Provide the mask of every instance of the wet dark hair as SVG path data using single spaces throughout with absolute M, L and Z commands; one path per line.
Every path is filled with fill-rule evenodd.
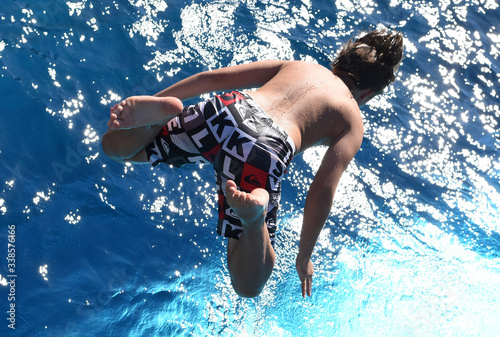
M 333 70 L 345 72 L 354 82 L 360 90 L 371 88 L 376 92 L 379 93 L 391 83 L 395 81 L 395 75 L 403 56 L 403 37 L 401 33 L 397 32 L 391 32 L 386 29 L 377 29 L 366 34 L 361 37 L 346 43 L 331 64 Z

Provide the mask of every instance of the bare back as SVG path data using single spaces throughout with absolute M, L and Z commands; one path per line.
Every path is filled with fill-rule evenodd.
M 294 141 L 300 152 L 312 146 L 320 144 L 329 145 L 349 131 L 354 131 L 362 138 L 363 129 L 362 120 L 358 104 L 347 87 L 342 80 L 325 67 L 315 64 L 297 61 L 292 61 L 284 64 L 276 75 L 258 90 L 250 94 L 261 107 L 281 126 L 287 131 Z

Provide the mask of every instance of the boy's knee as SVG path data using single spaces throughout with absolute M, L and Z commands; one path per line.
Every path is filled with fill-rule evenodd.
M 101 144 L 103 151 L 108 157 L 112 157 L 114 153 L 113 144 L 111 140 L 108 132 L 106 132 L 102 137 Z
M 103 151 L 107 156 L 115 161 L 119 162 L 123 162 L 124 158 L 120 156 L 118 149 L 115 143 L 114 141 L 113 143 L 112 136 L 107 132 L 102 136 L 101 145 Z
M 237 294 L 241 297 L 249 298 L 253 298 L 261 294 L 263 288 L 259 286 L 259 288 L 246 285 L 242 286 L 238 286 L 234 284 L 233 283 L 233 288 Z

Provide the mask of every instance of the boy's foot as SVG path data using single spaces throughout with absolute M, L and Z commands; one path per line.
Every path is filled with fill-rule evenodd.
M 257 228 L 263 225 L 265 219 L 269 198 L 269 193 L 265 190 L 261 188 L 257 188 L 250 193 L 243 192 L 238 190 L 236 185 L 233 180 L 229 180 L 226 185 L 226 199 L 228 203 L 239 217 L 245 229 Z
M 117 104 L 110 109 L 110 118 L 107 125 L 111 129 L 127 129 L 144 126 L 160 124 L 164 124 L 173 117 L 181 112 L 183 108 L 182 102 L 178 99 L 173 97 L 139 96 L 132 96 Z

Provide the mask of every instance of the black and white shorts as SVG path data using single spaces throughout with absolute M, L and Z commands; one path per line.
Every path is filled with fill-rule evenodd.
M 225 188 L 227 180 L 233 180 L 241 191 L 250 192 L 256 188 L 264 188 L 269 192 L 270 198 L 266 218 L 266 223 L 272 243 L 274 243 L 276 228 L 276 220 L 280 199 L 280 190 L 281 180 L 295 152 L 295 146 L 292 140 L 283 129 L 279 126 L 245 93 L 232 91 L 212 98 L 193 106 L 185 107 L 181 113 L 167 123 L 152 143 L 147 146 L 146 150 L 149 162 L 154 166 L 162 162 L 178 167 L 193 163 L 210 163 L 214 166 L 217 188 L 219 217 L 217 231 L 222 236 L 239 239 L 243 229 L 239 218 L 227 203 L 225 197 Z

